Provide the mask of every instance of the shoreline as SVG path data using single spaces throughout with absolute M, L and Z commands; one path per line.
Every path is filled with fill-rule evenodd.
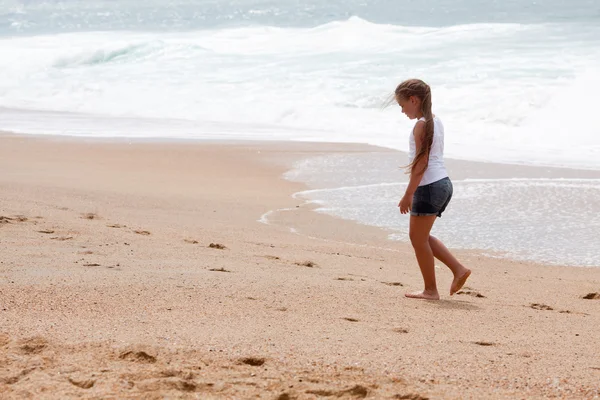
M 389 398 L 407 396 L 453 399 L 466 398 L 593 398 L 600 395 L 597 327 L 600 323 L 596 300 L 582 297 L 600 290 L 600 269 L 576 269 L 489 258 L 475 252 L 459 252 L 461 258 L 474 272 L 460 295 L 447 296 L 451 275 L 446 269 L 436 269 L 442 300 L 433 302 L 404 299 L 403 294 L 423 284 L 410 245 L 386 240 L 381 230 L 315 212 L 290 195 L 305 189 L 306 185 L 281 178 L 291 160 L 334 152 L 365 152 L 364 146 L 294 143 L 196 144 L 95 144 L 0 136 L 0 190 L 2 194 L 0 244 L 4 249 L 0 266 L 0 398 L 72 398 L 87 396 L 122 398 L 157 397 L 198 398 L 320 398 L 325 393 L 353 398 Z M 276 218 L 281 225 L 264 225 L 257 222 L 261 214 L 280 207 L 292 210 Z M 288 223 L 309 236 L 299 236 L 286 229 Z
M 66 135 L 18 133 L 0 130 L 0 139 L 5 137 L 26 140 L 30 138 L 59 143 L 121 145 L 157 145 L 226 146 L 273 149 L 279 151 L 287 147 L 299 149 L 295 156 L 295 161 L 305 160 L 311 157 L 335 154 L 370 153 L 395 154 L 399 160 L 406 158 L 406 153 L 400 150 L 363 143 L 292 141 L 237 140 L 219 139 L 137 138 L 115 137 L 106 138 L 98 137 L 85 137 Z M 564 167 L 490 162 L 447 158 L 446 163 L 452 172 L 453 182 L 460 182 L 462 178 L 472 182 L 491 180 L 512 182 L 550 179 L 554 181 L 600 180 L 600 170 L 584 169 Z M 304 206 L 308 206 L 316 213 L 341 221 L 380 231 L 387 242 L 407 245 L 408 241 L 390 238 L 398 232 L 382 227 L 378 227 L 358 221 L 316 211 L 320 206 L 304 196 L 306 193 L 324 190 L 335 190 L 337 187 L 311 187 L 309 182 L 286 178 L 287 174 L 295 169 L 295 163 L 287 159 L 273 157 L 267 162 L 284 169 L 280 179 L 303 185 L 303 189 L 291 194 L 293 200 L 299 200 L 297 196 L 304 199 Z M 567 264 L 524 256 L 520 257 L 511 253 L 509 250 L 480 248 L 476 247 L 448 246 L 453 251 L 497 259 L 568 268 L 600 268 L 600 264 L 596 265 Z M 399 183 L 403 182 L 404 174 L 398 173 Z M 265 213 L 277 213 L 282 210 L 269 210 Z M 258 223 L 263 218 L 263 214 L 257 218 Z M 481 175 L 486 177 L 482 179 L 476 177 Z M 294 230 L 294 226 L 286 228 Z
M 306 160 L 311 157 L 334 154 L 371 153 L 394 154 L 400 160 L 406 159 L 406 153 L 400 150 L 362 143 L 291 141 L 236 140 L 220 139 L 137 138 L 115 137 L 110 138 L 47 134 L 31 134 L 0 131 L 0 140 L 4 137 L 25 140 L 32 138 L 42 141 L 77 144 L 78 143 L 114 145 L 183 145 L 200 146 L 204 145 L 219 146 L 237 146 L 253 148 L 280 149 L 288 147 L 299 149 L 294 161 Z M 464 179 L 474 182 L 489 180 L 496 181 L 504 180 L 511 182 L 523 180 L 527 181 L 551 179 L 555 181 L 565 180 L 574 181 L 600 180 L 600 170 L 584 169 L 565 167 L 489 162 L 447 158 L 446 163 L 452 174 L 453 182 L 459 182 Z M 292 193 L 291 197 L 298 201 L 297 195 L 304 199 L 306 206 L 312 208 L 314 212 L 325 215 L 340 221 L 344 221 L 380 231 L 390 243 L 409 244 L 404 240 L 390 238 L 398 232 L 382 227 L 378 227 L 358 221 L 315 211 L 320 207 L 304 196 L 306 193 L 319 191 L 337 189 L 333 187 L 311 187 L 308 181 L 288 179 L 286 175 L 295 169 L 295 162 L 275 157 L 268 161 L 284 169 L 280 179 L 304 185 L 303 190 Z M 448 246 L 454 251 L 497 259 L 569 268 L 600 268 L 600 264 L 594 265 L 564 264 L 558 261 L 550 261 L 523 256 L 511 255 L 510 250 Z M 399 182 L 406 178 L 403 173 L 398 173 Z M 281 210 L 270 210 L 266 213 L 277 213 Z M 476 176 L 485 176 L 482 180 Z M 263 215 L 257 218 L 259 222 Z

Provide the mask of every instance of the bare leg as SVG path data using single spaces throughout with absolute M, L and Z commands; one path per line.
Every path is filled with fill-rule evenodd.
M 409 234 L 423 278 L 425 287 L 423 291 L 404 294 L 406 297 L 422 299 L 439 300 L 439 295 L 436 284 L 434 264 L 434 255 L 429 240 L 431 228 L 437 216 L 410 216 L 410 227 Z
M 450 290 L 450 295 L 454 294 L 461 289 L 464 284 L 471 273 L 471 271 L 465 267 L 454 257 L 443 243 L 438 239 L 432 236 L 429 236 L 429 243 L 434 256 L 446 265 L 453 272 L 454 278 Z

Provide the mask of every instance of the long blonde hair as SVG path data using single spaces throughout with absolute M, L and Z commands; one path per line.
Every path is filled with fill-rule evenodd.
M 429 159 L 429 154 L 433 143 L 434 131 L 434 124 L 432 110 L 431 89 L 426 83 L 418 79 L 409 79 L 398 85 L 394 93 L 395 99 L 408 99 L 413 95 L 421 100 L 421 111 L 425 119 L 425 135 L 419 151 L 411 162 L 406 168 L 411 173 L 415 173 L 416 167 L 420 160 L 426 157 L 427 159 L 424 169 L 418 173 L 424 172 L 427 168 Z

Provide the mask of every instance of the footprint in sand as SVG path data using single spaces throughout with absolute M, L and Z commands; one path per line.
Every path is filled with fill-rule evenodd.
M 369 389 L 361 385 L 356 385 L 351 388 L 344 390 L 339 391 L 325 390 L 307 390 L 306 393 L 311 394 L 318 396 L 325 397 L 338 397 L 338 398 L 342 397 L 349 396 L 357 398 L 366 398 L 369 393 Z
M 105 226 L 112 228 L 125 228 L 126 226 L 127 225 L 115 224 L 108 224 Z
M 233 271 L 226 270 L 225 268 L 211 268 L 213 269 L 209 269 L 209 271 L 216 272 L 225 272 L 229 273 Z
M 588 293 L 588 294 L 582 297 L 582 299 L 595 300 L 600 300 L 600 293 Z
M 407 329 L 401 328 L 394 328 L 392 331 L 396 333 L 400 333 L 405 334 L 409 332 Z
M 144 351 L 125 351 L 119 355 L 119 359 L 124 360 L 141 363 L 154 363 L 157 361 L 156 357 L 149 354 Z
M 89 389 L 93 387 L 95 383 L 95 380 L 90 379 L 86 379 L 76 378 L 69 377 L 68 379 L 71 384 L 80 388 L 85 389 Z
M 457 291 L 457 295 L 468 295 L 474 297 L 481 298 L 485 298 L 487 297 L 483 295 L 478 292 L 470 290 L 462 290 L 458 292 Z
M 84 219 L 91 220 L 100 219 L 100 217 L 95 213 L 85 213 L 81 215 L 81 218 Z
M 418 394 L 407 394 L 403 395 L 397 394 L 393 397 L 393 399 L 402 400 L 429 400 L 429 398 Z
M 9 224 L 13 222 L 25 222 L 29 219 L 24 216 L 20 215 L 17 215 L 12 217 L 0 216 L 0 224 Z
M 545 310 L 549 311 L 554 310 L 553 308 L 549 306 L 544 304 L 532 303 L 529 307 L 533 309 L 540 310 Z
M 90 267 L 94 267 L 101 266 L 100 264 L 96 263 L 87 263 L 83 264 L 83 266 Z
M 347 317 L 343 317 L 345 318 L 341 318 L 343 319 L 350 322 L 359 322 L 359 320 L 354 318 Z
M 335 391 L 325 390 L 307 390 L 306 393 L 311 394 L 322 397 L 330 397 L 335 396 L 336 392 Z
M 12 385 L 20 381 L 21 379 L 37 369 L 36 367 L 32 367 L 21 370 L 21 372 L 16 375 L 10 377 L 0 378 L 0 383 L 3 383 L 8 385 Z
M 492 342 L 480 341 L 478 341 L 476 342 L 473 343 L 480 346 L 495 346 L 496 344 Z
M 263 358 L 251 357 L 247 357 L 239 360 L 241 364 L 244 364 L 252 366 L 263 366 L 267 359 Z
M 184 239 L 184 242 L 191 244 L 198 244 L 199 242 L 197 240 L 191 239 Z
M 396 286 L 403 287 L 404 285 L 400 282 L 380 282 L 388 286 Z
M 56 232 L 53 230 L 47 229 L 45 230 L 41 230 L 37 232 L 39 233 L 48 234 L 52 234 Z
M 134 233 L 141 235 L 147 236 L 152 234 L 151 233 L 151 232 L 144 230 L 134 230 Z
M 297 397 L 286 392 L 282 393 L 278 396 L 277 395 L 276 400 L 295 400 Z
M 18 345 L 21 351 L 27 354 L 37 354 L 41 352 L 47 348 L 48 344 L 47 340 L 39 336 L 23 339 L 18 342 Z
M 318 267 L 318 264 L 314 263 L 316 262 L 309 261 L 305 261 L 303 262 L 296 262 L 295 265 L 302 266 L 310 268 L 313 268 Z
M 215 249 L 224 250 L 228 248 L 225 245 L 217 243 L 210 243 L 208 247 L 211 248 Z

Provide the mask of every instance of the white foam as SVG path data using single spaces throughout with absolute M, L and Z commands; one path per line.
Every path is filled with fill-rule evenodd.
M 274 210 L 270 210 L 261 215 L 261 217 L 256 221 L 258 222 L 267 225 L 271 225 L 272 223 L 270 219 L 272 215 L 289 211 L 293 211 L 297 209 L 295 208 L 281 208 Z
M 434 91 L 434 109 L 446 126 L 446 155 L 458 158 L 600 168 L 600 124 L 594 120 L 595 93 L 600 92 L 600 82 L 594 72 L 600 69 L 600 29 L 554 24 L 478 24 L 433 28 L 376 24 L 354 17 L 312 28 L 284 28 L 261 26 L 168 33 L 118 32 L 84 32 L 4 38 L 0 39 L 0 128 L 24 132 L 95 136 L 137 136 L 191 138 L 242 138 L 370 143 L 405 150 L 412 122 L 405 119 L 396 106 L 382 111 L 379 107 L 401 79 L 417 76 L 429 81 Z

